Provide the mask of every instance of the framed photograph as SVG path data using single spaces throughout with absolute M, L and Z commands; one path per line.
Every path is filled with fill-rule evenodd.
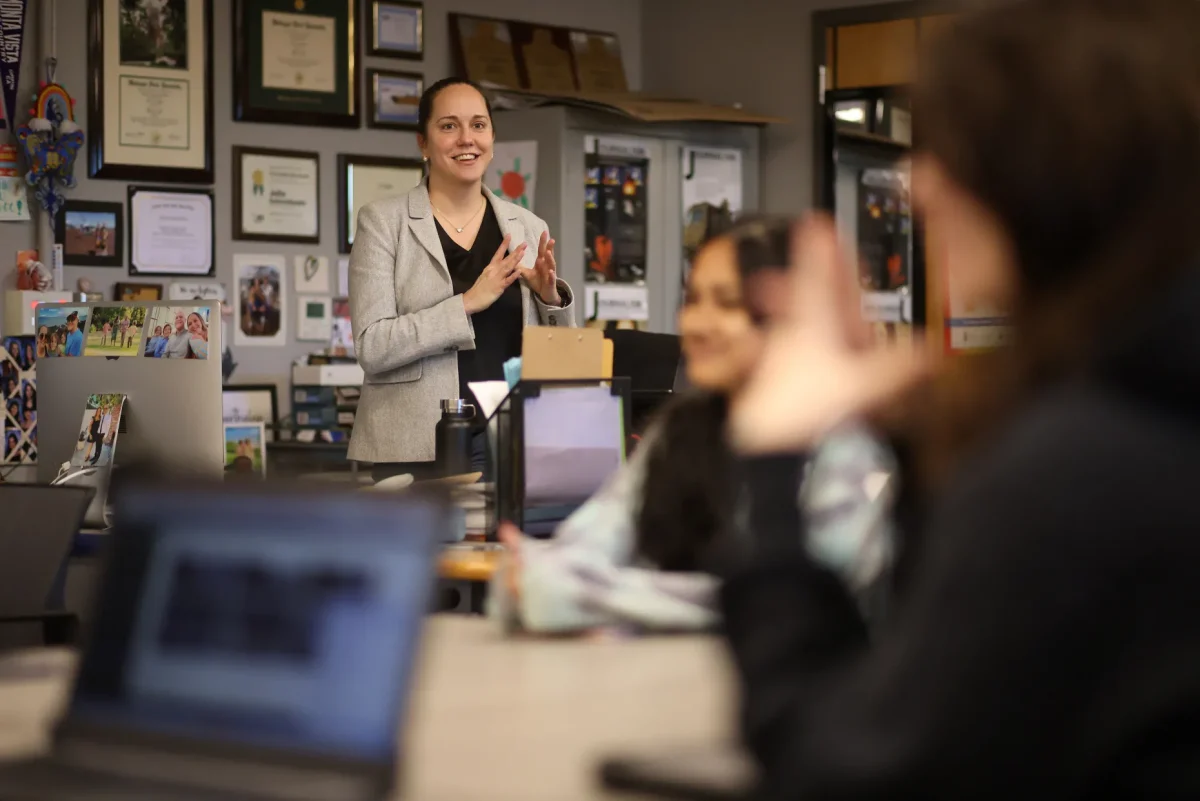
M 423 178 L 423 163 L 420 159 L 343 154 L 338 154 L 339 247 L 341 253 L 351 253 L 358 212 L 365 205 L 373 201 L 404 194 L 417 185 Z
M 368 32 L 367 51 L 369 55 L 419 60 L 423 58 L 424 27 L 422 2 L 410 2 L 403 0 L 368 0 Z
M 285 242 L 319 244 L 319 153 L 277 150 L 238 146 L 233 148 L 233 238 L 239 240 Z
M 130 186 L 128 190 L 130 261 L 130 275 L 165 275 L 194 277 L 213 276 L 215 269 L 214 255 L 213 192 L 209 189 L 188 189 L 164 187 Z
M 266 435 L 264 423 L 227 423 L 223 424 L 225 445 L 225 471 L 263 478 L 266 473 Z
M 90 178 L 208 184 L 214 181 L 213 112 L 212 0 L 88 0 L 88 173 Z
M 163 288 L 162 284 L 132 283 L 119 282 L 114 285 L 113 300 L 121 302 L 152 301 L 162 300 Z
M 255 254 L 235 254 L 233 258 L 234 290 L 234 345 L 285 346 L 287 342 L 285 292 L 286 288 L 287 266 L 286 257 L 279 255 Z
M 359 50 L 358 0 L 234 0 L 234 63 L 233 76 L 234 120 L 245 122 L 263 122 L 326 127 L 359 128 L 360 122 L 356 57 Z
M 424 89 L 424 77 L 420 74 L 370 69 L 367 73 L 367 80 L 369 105 L 367 127 L 399 130 L 418 130 L 418 104 Z
M 263 423 L 267 431 L 267 441 L 274 441 L 274 429 L 278 420 L 277 388 L 275 384 L 256 384 L 252 385 L 225 385 L 222 390 L 223 419 L 225 423 Z
M 124 204 L 75 200 L 67 200 L 59 210 L 55 227 L 56 243 L 63 246 L 63 264 L 74 266 L 123 267 L 124 209 Z

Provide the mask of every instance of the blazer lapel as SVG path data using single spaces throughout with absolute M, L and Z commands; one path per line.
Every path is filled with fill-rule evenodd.
M 409 226 L 420 243 L 440 266 L 445 276 L 449 281 L 450 276 L 444 252 L 436 228 L 426 182 L 422 181 L 408 194 Z
M 498 221 L 502 234 L 510 237 L 510 250 L 518 246 L 525 241 L 526 234 L 525 229 L 518 216 L 517 207 L 501 200 L 489 189 L 485 188 L 484 192 L 493 209 Z M 522 266 L 530 267 L 536 259 L 536 252 L 531 256 L 528 248 L 522 262 Z

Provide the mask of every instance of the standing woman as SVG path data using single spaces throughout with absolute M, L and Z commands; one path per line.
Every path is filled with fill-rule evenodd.
M 406 194 L 370 203 L 360 210 L 349 270 L 351 319 L 357 357 L 366 375 L 348 455 L 350 459 L 372 462 L 375 481 L 412 470 L 415 464 L 435 459 L 434 434 L 442 399 L 470 398 L 467 382 L 503 379 L 503 362 L 521 354 L 522 330 L 527 325 L 574 326 L 572 294 L 566 283 L 557 279 L 554 246 L 545 222 L 530 212 L 495 196 L 482 185 L 491 160 L 495 138 L 490 105 L 476 84 L 452 77 L 432 84 L 420 98 L 418 143 L 427 167 L 427 178 Z M 479 421 L 472 457 L 474 469 L 483 470 L 485 434 Z

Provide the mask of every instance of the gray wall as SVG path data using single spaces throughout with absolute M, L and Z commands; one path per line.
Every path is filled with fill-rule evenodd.
M 813 11 L 870 4 L 870 0 L 738 0 L 646 0 L 642 6 L 642 30 L 648 32 L 643 52 L 642 85 L 646 91 L 675 96 L 693 97 L 716 103 L 742 103 L 747 110 L 786 118 L 786 123 L 766 126 L 762 143 L 763 211 L 774 213 L 798 213 L 812 205 L 812 113 L 818 81 L 812 70 L 812 15 Z
M 229 286 L 232 278 L 231 256 L 235 253 L 286 253 L 291 271 L 291 256 L 313 252 L 330 258 L 331 279 L 336 279 L 337 243 L 336 155 L 340 152 L 418 157 L 414 134 L 363 129 L 352 131 L 233 122 L 232 117 L 232 36 L 230 0 L 214 0 L 214 88 L 216 232 L 216 280 Z M 231 241 L 231 148 L 235 145 L 272 146 L 321 152 L 321 245 L 315 246 L 238 242 Z M 640 0 L 608 0 L 603 4 L 582 0 L 425 0 L 425 63 L 366 57 L 365 66 L 423 72 L 428 82 L 452 73 L 446 13 L 454 11 L 609 31 L 619 36 L 628 79 L 633 87 L 641 86 L 642 60 Z M 280 387 L 281 415 L 285 411 L 291 361 L 321 346 L 317 343 L 295 343 L 295 312 L 294 276 L 289 275 L 287 322 L 289 341 L 288 347 L 252 347 L 231 345 L 238 368 L 233 380 L 240 383 L 277 382 Z M 59 80 L 76 99 L 76 118 L 86 127 L 86 0 L 59 0 Z M 39 246 L 34 223 L 0 223 L 0 288 L 15 287 L 15 251 Z M 41 23 L 41 1 L 28 4 L 31 27 L 27 32 L 22 72 L 22 97 L 28 97 L 44 73 L 34 57 L 43 34 Z M 94 288 L 111 298 L 112 284 L 123 280 L 169 284 L 170 278 L 130 278 L 124 269 L 66 267 L 66 287 L 74 291 L 78 278 L 90 278 Z M 126 182 L 88 180 L 83 159 L 75 171 L 80 185 L 68 195 L 73 199 L 125 201 Z M 67 13 L 78 5 L 80 13 Z

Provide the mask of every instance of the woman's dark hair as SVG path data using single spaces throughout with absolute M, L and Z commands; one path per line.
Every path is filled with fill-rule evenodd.
M 453 77 L 448 77 L 439 80 L 428 86 L 420 97 L 418 105 L 418 130 L 423 135 L 428 136 L 428 126 L 431 120 L 434 102 L 441 91 L 451 86 L 460 85 L 469 86 L 479 92 L 484 101 L 488 117 L 492 119 L 492 108 L 489 99 L 481 86 L 475 82 L 468 79 Z
M 1200 3 L 1191 0 L 1014 0 L 965 16 L 929 49 L 913 102 L 923 150 L 996 217 L 1011 241 L 1019 280 L 1012 313 L 1014 346 L 955 368 L 959 378 L 934 389 L 931 474 L 943 476 L 956 458 L 1042 382 L 1084 368 L 1113 332 L 1200 264 L 1200 227 L 1194 223 L 1194 193 L 1200 179 Z
M 712 570 L 709 555 L 713 544 L 731 526 L 734 495 L 732 476 L 733 457 L 724 436 L 728 400 L 721 395 L 705 392 L 687 392 L 667 405 L 660 415 L 647 458 L 640 509 L 637 514 L 637 554 L 664 571 Z M 758 217 L 738 221 L 723 229 L 710 230 L 697 255 L 716 239 L 731 239 L 735 247 L 738 269 L 744 283 L 761 270 L 782 268 L 788 261 L 791 219 Z

